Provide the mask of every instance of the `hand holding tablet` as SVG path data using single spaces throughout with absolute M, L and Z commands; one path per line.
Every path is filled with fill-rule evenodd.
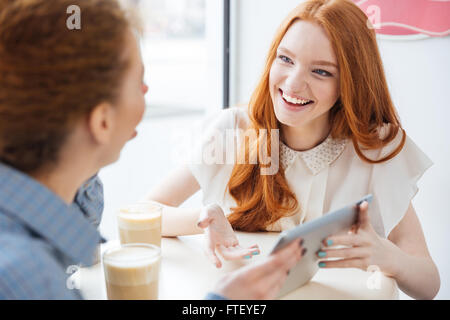
M 350 204 L 345 207 L 330 213 L 326 213 L 321 217 L 298 226 L 281 234 L 271 253 L 273 253 L 283 248 L 296 239 L 301 238 L 304 240 L 303 247 L 308 249 L 305 255 L 291 270 L 288 277 L 278 295 L 280 297 L 296 289 L 309 281 L 319 269 L 318 262 L 319 258 L 317 254 L 323 246 L 323 240 L 331 236 L 342 232 L 349 231 L 351 227 L 358 223 L 358 205 L 365 201 L 370 203 L 372 199 L 372 195 L 367 195 L 355 203 Z

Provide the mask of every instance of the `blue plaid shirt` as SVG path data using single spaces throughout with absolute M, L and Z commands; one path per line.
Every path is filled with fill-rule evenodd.
M 88 265 L 92 263 L 96 249 L 101 237 L 97 229 L 100 222 L 103 209 L 103 187 L 98 177 L 94 176 L 78 190 L 73 204 L 69 206 L 59 197 L 47 188 L 27 175 L 0 162 L 0 299 L 78 299 L 82 298 L 79 292 L 66 285 L 70 274 L 66 273 L 68 265 Z

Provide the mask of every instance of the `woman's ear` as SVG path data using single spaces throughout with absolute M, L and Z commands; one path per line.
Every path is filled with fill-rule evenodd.
M 114 116 L 115 110 L 110 103 L 103 102 L 95 107 L 91 112 L 88 117 L 88 127 L 92 137 L 95 142 L 102 145 L 109 143 L 112 137 L 115 124 L 115 118 Z

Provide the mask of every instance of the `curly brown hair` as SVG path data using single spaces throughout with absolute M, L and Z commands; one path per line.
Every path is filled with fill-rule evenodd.
M 34 172 L 49 164 L 57 163 L 59 151 L 74 124 L 92 111 L 94 107 L 103 102 L 115 103 L 124 73 L 128 67 L 129 63 L 123 54 L 126 38 L 126 32 L 131 25 L 124 9 L 114 0 L 0 0 L 0 161 L 24 172 Z M 72 5 L 78 5 L 81 11 L 81 30 L 69 30 L 65 24 L 69 16 L 66 9 Z

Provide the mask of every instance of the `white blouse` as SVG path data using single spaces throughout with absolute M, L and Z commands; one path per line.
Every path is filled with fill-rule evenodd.
M 407 135 L 402 151 L 392 159 L 379 164 L 366 163 L 359 158 L 350 139 L 333 139 L 330 134 L 322 143 L 307 151 L 295 151 L 280 141 L 280 163 L 284 170 L 289 187 L 294 192 L 299 203 L 299 208 L 294 215 L 282 218 L 267 227 L 267 231 L 282 231 L 319 217 L 326 213 L 340 208 L 358 200 L 370 192 L 374 197 L 369 207 L 369 214 L 373 227 L 380 236 L 387 237 L 404 216 L 412 199 L 418 191 L 417 182 L 422 175 L 433 163 L 414 143 Z M 230 214 L 230 208 L 235 207 L 236 203 L 229 193 L 226 187 L 231 175 L 233 163 L 226 161 L 227 155 L 232 150 L 225 140 L 226 135 L 233 131 L 238 142 L 244 131 L 236 129 L 246 129 L 250 123 L 246 107 L 233 107 L 205 119 L 202 137 L 190 158 L 188 166 L 201 187 L 203 194 L 203 204 L 216 203 L 220 205 L 226 214 Z M 378 159 L 391 153 L 400 144 L 403 134 L 400 130 L 395 139 L 383 148 L 375 150 L 363 150 L 364 154 L 371 159 Z M 211 143 L 213 139 L 223 141 L 211 148 Z M 212 162 L 207 153 L 212 153 L 216 160 Z M 383 135 L 387 127 L 382 127 L 379 134 Z M 217 150 L 218 145 L 222 149 Z

